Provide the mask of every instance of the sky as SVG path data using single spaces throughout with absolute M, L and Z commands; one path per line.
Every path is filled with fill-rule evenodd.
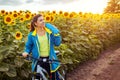
M 63 10 L 61 11 L 66 11 L 73 12 L 71 11 L 78 12 L 87 12 L 98 13 L 102 13 L 104 9 L 107 5 L 108 0 L 0 0 L 0 10 L 4 10 L 2 9 L 9 11 L 18 10 L 16 11 L 23 10 L 30 10 L 31 12 L 35 12 L 48 10 L 50 11 L 54 10 L 58 11 Z

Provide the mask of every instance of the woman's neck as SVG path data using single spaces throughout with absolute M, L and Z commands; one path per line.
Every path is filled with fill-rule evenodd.
M 37 28 L 36 30 L 39 32 L 46 30 L 42 27 L 43 28 Z
M 41 36 L 45 35 L 45 29 L 43 28 L 37 28 L 36 30 L 38 35 Z

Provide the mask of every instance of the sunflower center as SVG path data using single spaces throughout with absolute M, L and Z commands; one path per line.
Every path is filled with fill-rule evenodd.
M 27 14 L 26 17 L 27 18 L 31 17 Z
M 24 12 L 20 10 L 19 12 L 21 13 Z
M 5 13 L 4 9 L 2 12 L 1 10 L 1 13 Z
M 12 14 L 12 12 L 9 12 L 9 14 Z
M 7 17 L 6 20 L 7 22 L 11 22 L 11 18 L 9 17 Z
M 51 18 L 47 17 L 46 16 L 46 20 L 49 20 Z
M 17 14 L 14 14 L 14 17 L 17 17 Z
M 73 14 L 70 14 L 70 17 L 73 17 Z
M 68 13 L 65 13 L 64 16 L 68 16 Z
M 53 15 L 54 14 L 57 12 L 53 11 Z
M 23 21 L 23 18 L 20 18 L 21 21 Z
M 6 12 L 6 16 L 8 13 L 9 12 Z
M 59 14 L 62 14 L 62 11 L 60 11 Z
M 16 37 L 20 37 L 20 34 L 18 33 L 17 32 Z

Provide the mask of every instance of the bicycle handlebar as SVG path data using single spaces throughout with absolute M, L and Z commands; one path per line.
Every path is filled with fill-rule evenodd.
M 45 59 L 38 58 L 40 59 L 35 58 L 28 54 L 26 58 L 29 58 L 34 59 L 39 61 L 51 63 L 54 62 L 61 62 L 58 60 L 51 59 L 43 58 Z M 18 54 L 20 56 L 24 56 L 22 54 Z

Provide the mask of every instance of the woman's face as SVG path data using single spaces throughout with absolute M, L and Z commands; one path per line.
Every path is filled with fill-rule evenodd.
M 45 27 L 45 24 L 43 16 L 39 16 L 41 17 L 38 17 L 37 22 L 35 22 L 36 27 L 42 27 L 40 28 Z

